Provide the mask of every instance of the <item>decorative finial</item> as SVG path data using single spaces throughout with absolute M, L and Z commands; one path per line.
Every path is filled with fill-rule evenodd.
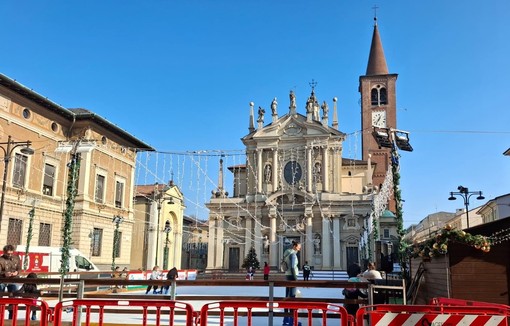
M 372 8 L 374 11 L 374 25 L 377 25 L 377 9 L 378 9 L 380 8 L 376 5 L 375 4 Z
M 316 87 L 317 83 L 313 78 L 311 82 L 309 82 L 310 87 L 312 88 L 312 92 L 314 92 L 314 88 Z

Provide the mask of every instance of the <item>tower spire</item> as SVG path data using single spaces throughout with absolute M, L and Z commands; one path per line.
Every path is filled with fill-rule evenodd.
M 367 68 L 366 73 L 367 76 L 376 75 L 384 75 L 388 74 L 388 70 L 383 48 L 378 29 L 377 20 L 377 15 L 374 18 L 374 29 L 373 33 L 371 46 Z M 376 6 L 375 10 L 378 8 Z

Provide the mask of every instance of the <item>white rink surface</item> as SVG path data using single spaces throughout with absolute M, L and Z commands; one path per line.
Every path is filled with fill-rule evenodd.
M 181 295 L 192 296 L 212 296 L 216 295 L 218 299 L 214 301 L 222 301 L 222 296 L 269 296 L 269 288 L 265 287 L 216 286 L 177 286 L 177 296 Z M 124 325 L 138 325 L 142 324 L 142 314 L 130 314 L 106 313 L 104 317 L 105 325 L 111 324 Z M 341 289 L 309 288 L 300 288 L 302 297 L 325 298 L 342 298 Z M 253 317 L 252 322 L 252 326 L 269 326 L 270 322 L 267 317 Z M 193 300 L 187 302 L 192 305 L 195 311 L 200 311 L 203 305 L 212 301 Z M 284 297 L 285 293 L 285 288 L 274 288 L 274 297 Z M 212 316 L 208 318 L 208 325 L 220 325 L 219 317 Z M 174 319 L 176 325 L 184 325 L 185 316 L 181 315 L 176 315 Z M 145 291 L 130 291 L 128 292 L 123 292 L 129 300 L 129 295 L 140 295 L 145 293 Z M 238 317 L 238 326 L 247 326 L 248 322 L 246 317 Z M 273 326 L 282 325 L 283 317 L 273 317 Z M 152 314 L 148 316 L 148 325 L 156 325 L 156 316 Z M 73 313 L 63 313 L 63 321 L 72 321 Z M 160 319 L 161 325 L 169 325 L 169 317 L 163 315 Z M 234 325 L 232 317 L 225 317 L 224 325 L 229 326 Z M 328 321 L 328 325 L 340 325 L 340 319 L 336 318 Z M 160 295 L 148 294 L 147 299 L 160 299 Z M 98 314 L 91 314 L 91 322 L 98 322 Z M 312 325 L 322 325 L 322 320 L 316 319 Z M 303 317 L 301 320 L 303 326 L 308 325 Z M 54 306 L 57 303 L 49 301 L 50 306 Z M 119 311 L 124 307 L 118 307 Z M 82 323 L 86 320 L 82 317 Z M 276 308 L 275 311 L 282 311 Z

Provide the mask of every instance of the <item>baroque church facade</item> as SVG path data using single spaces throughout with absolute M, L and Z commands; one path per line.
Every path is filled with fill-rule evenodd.
M 306 261 L 316 269 L 346 269 L 349 264 L 362 261 L 366 256 L 367 244 L 362 235 L 369 227 L 373 204 L 373 197 L 384 178 L 389 162 L 389 151 L 378 147 L 372 136 L 373 127 L 396 127 L 395 90 L 396 75 L 388 73 L 377 25 L 375 24 L 367 71 L 366 75 L 360 77 L 360 90 L 362 101 L 363 160 L 346 159 L 342 157 L 345 134 L 338 130 L 337 99 L 333 98 L 331 113 L 328 103 L 317 98 L 313 87 L 305 103 L 300 108 L 292 90 L 284 114 L 279 116 L 277 99 L 272 100 L 270 113 L 259 107 L 256 117 L 254 103 L 250 103 L 248 134 L 242 138 L 246 151 L 246 164 L 227 167 L 234 176 L 233 194 L 229 196 L 223 185 L 224 163 L 220 160 L 218 187 L 207 204 L 209 215 L 207 269 L 220 269 L 239 270 L 250 249 L 254 248 L 260 263 L 267 262 L 273 268 L 278 266 L 285 250 L 295 241 L 301 242 L 302 246 L 299 259 L 301 265 Z

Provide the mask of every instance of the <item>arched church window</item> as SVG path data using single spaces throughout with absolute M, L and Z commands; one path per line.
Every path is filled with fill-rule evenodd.
M 384 87 L 380 89 L 380 105 L 387 105 L 388 103 L 387 95 L 387 91 Z
M 377 88 L 373 88 L 371 91 L 371 104 L 374 105 L 379 105 L 379 95 L 378 90 Z

